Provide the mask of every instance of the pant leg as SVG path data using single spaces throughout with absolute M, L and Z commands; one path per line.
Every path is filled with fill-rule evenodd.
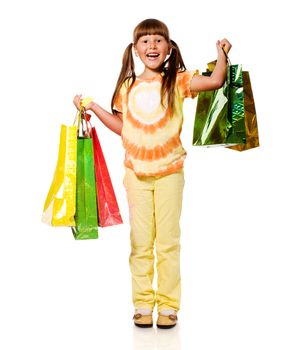
M 130 235 L 131 243 L 131 253 L 129 259 L 130 267 L 132 275 L 132 296 L 134 307 L 137 309 L 147 308 L 145 309 L 153 309 L 155 304 L 155 293 L 152 287 L 154 272 L 154 252 L 153 254 L 155 236 L 154 213 L 154 189 L 153 182 L 145 177 L 141 178 L 136 176 L 132 170 L 126 169 L 124 183 L 127 193 L 129 208 L 131 231 Z
M 182 169 L 181 171 L 159 178 L 155 183 L 154 197 L 156 224 L 156 242 L 157 264 L 157 273 L 158 283 L 156 297 L 158 312 L 167 309 L 172 309 L 179 310 L 180 306 L 181 292 L 180 261 L 180 228 L 179 223 L 182 206 L 182 196 L 184 184 L 184 174 Z

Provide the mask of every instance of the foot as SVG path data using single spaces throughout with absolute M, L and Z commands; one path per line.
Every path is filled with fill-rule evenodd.
M 134 321 L 134 324 L 139 327 L 144 328 L 149 328 L 153 326 L 152 314 L 148 315 L 144 315 L 140 313 L 135 313 L 133 317 Z
M 177 317 L 176 312 L 175 312 L 168 315 L 164 315 L 160 313 L 159 313 L 157 321 L 157 326 L 158 328 L 167 329 L 172 328 L 176 325 L 178 317 L 177 319 Z

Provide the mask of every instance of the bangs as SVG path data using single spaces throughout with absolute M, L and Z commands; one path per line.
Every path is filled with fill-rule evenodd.
M 145 35 L 159 35 L 163 36 L 169 43 L 169 31 L 166 25 L 162 22 L 158 20 L 154 19 L 147 19 L 138 24 L 134 31 L 134 35 L 133 40 L 135 45 L 136 44 L 140 37 L 144 36 Z

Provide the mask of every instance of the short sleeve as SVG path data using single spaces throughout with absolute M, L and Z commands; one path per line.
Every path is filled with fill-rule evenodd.
M 191 71 L 187 71 L 181 72 L 177 74 L 177 83 L 180 94 L 183 98 L 189 98 L 187 97 L 195 98 L 199 92 L 191 91 L 191 81 L 194 76 L 199 74 L 199 71 L 197 70 L 193 70 Z
M 118 112 L 123 113 L 123 111 L 125 107 L 125 102 L 124 104 L 125 98 L 126 96 L 128 91 L 129 83 L 127 80 L 126 82 L 124 82 L 119 91 L 115 99 L 113 109 L 117 111 Z

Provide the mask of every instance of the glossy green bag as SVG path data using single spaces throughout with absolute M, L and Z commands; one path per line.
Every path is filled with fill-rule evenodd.
M 79 240 L 90 239 L 94 239 L 98 238 L 98 226 L 97 209 L 96 186 L 94 167 L 94 159 L 92 138 L 90 138 L 89 133 L 85 133 L 83 129 L 81 138 L 80 135 L 77 140 L 77 168 L 76 191 L 76 213 L 75 215 L 76 227 L 72 228 L 75 239 Z
M 255 148 L 260 146 L 259 140 L 259 136 L 257 118 L 254 99 L 252 89 L 249 73 L 248 71 L 242 71 L 243 79 L 244 101 L 245 124 L 246 136 L 246 141 L 245 143 L 232 146 L 228 146 L 227 148 L 238 151 L 243 151 Z
M 244 100 L 243 84 L 242 69 L 242 65 L 231 65 L 229 64 L 225 83 L 220 89 L 216 90 L 201 92 L 199 93 L 196 111 L 193 135 L 193 146 L 230 146 L 245 143 L 246 134 L 245 129 Z M 208 66 L 208 70 L 202 75 L 211 75 L 215 62 L 211 62 Z

